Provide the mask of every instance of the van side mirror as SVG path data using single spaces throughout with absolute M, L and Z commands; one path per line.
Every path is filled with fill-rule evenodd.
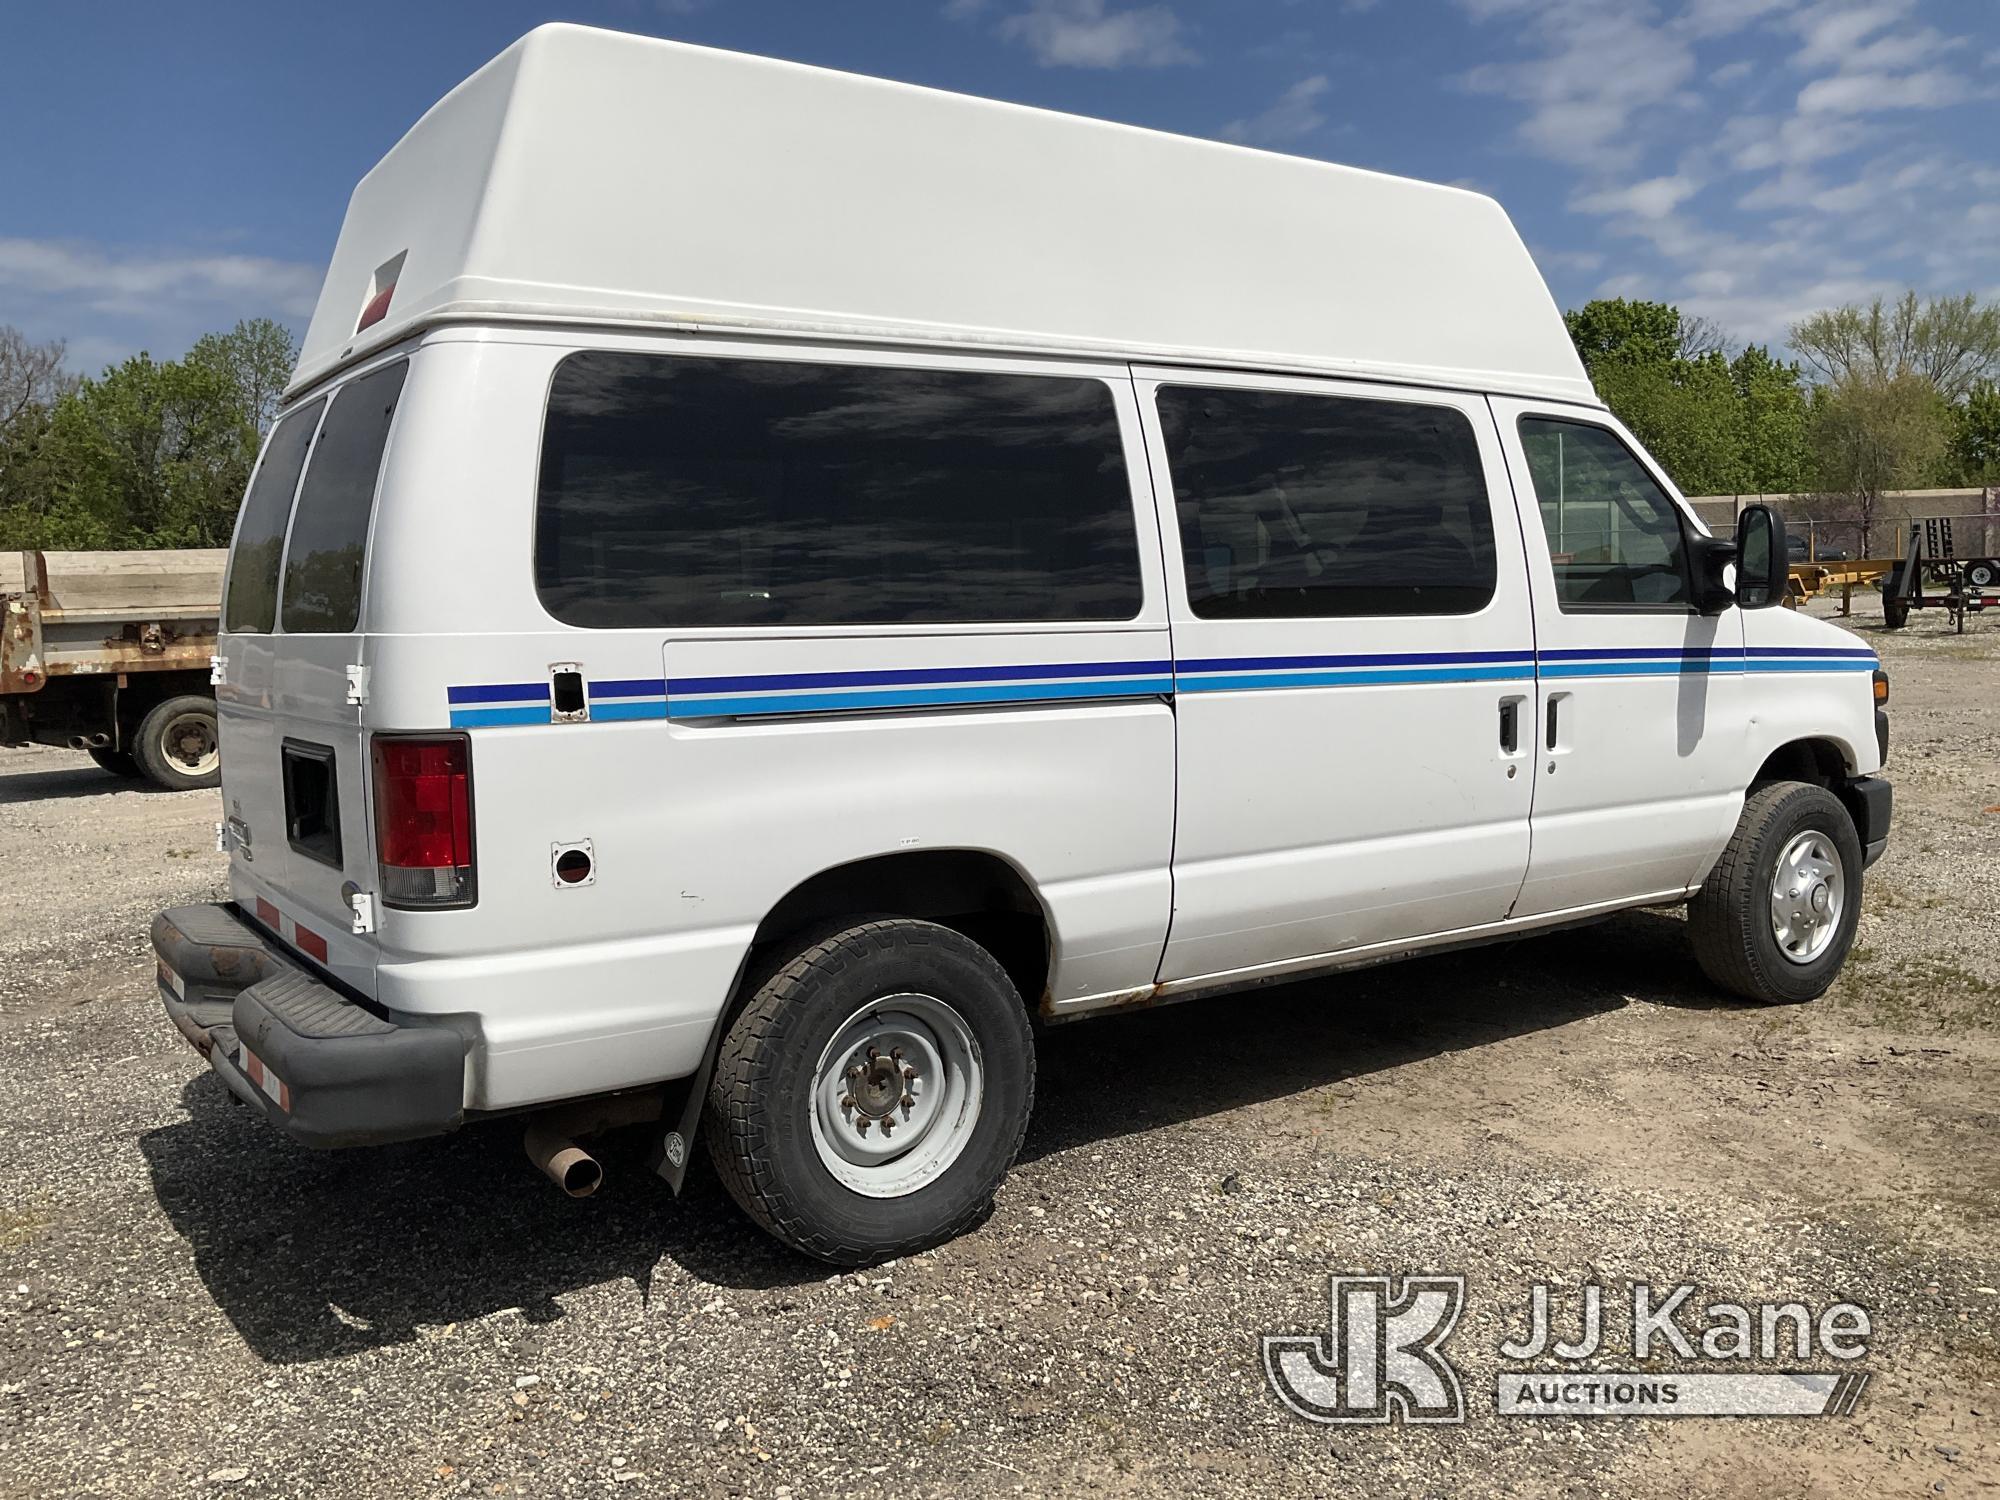
M 1695 589 L 1694 602 L 1699 613 L 1706 616 L 1720 614 L 1737 601 L 1727 579 L 1724 569 L 1738 557 L 1738 543 L 1733 540 L 1696 535 L 1689 538 Z
M 1748 507 L 1738 516 L 1735 546 L 1737 566 L 1736 600 L 1742 609 L 1766 608 L 1785 602 L 1789 579 L 1789 555 L 1784 522 L 1775 510 L 1762 504 Z

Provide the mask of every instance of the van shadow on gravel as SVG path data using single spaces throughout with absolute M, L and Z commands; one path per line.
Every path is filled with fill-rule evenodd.
M 323 1360 L 417 1339 L 422 1330 L 518 1307 L 531 1323 L 561 1319 L 564 1293 L 626 1279 L 647 1299 L 663 1256 L 703 1282 L 769 1291 L 813 1283 L 829 1272 L 774 1243 L 739 1214 L 701 1159 L 678 1201 L 646 1171 L 644 1141 L 632 1134 L 601 1142 L 607 1186 L 591 1200 L 567 1200 L 525 1161 L 518 1120 L 481 1123 L 444 1139 L 370 1150 L 313 1153 L 276 1135 L 205 1073 L 183 1092 L 189 1118 L 140 1138 L 158 1201 L 191 1249 L 202 1282 L 255 1354 L 276 1364 Z M 1623 1006 L 1628 995 L 1672 1005 L 1720 1005 L 1687 958 L 1678 921 L 1637 913 L 1594 929 L 1051 1029 L 1041 1039 L 1037 1108 L 1023 1162 L 1421 1060 L 1567 1025 Z

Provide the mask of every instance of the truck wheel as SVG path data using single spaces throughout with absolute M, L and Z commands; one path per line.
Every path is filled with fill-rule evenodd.
M 159 786 L 173 791 L 213 787 L 219 784 L 219 741 L 214 700 L 198 695 L 181 695 L 164 700 L 143 716 L 132 744 L 132 755 L 145 775 Z
M 1978 559 L 1966 564 L 1966 579 L 1969 584 L 1980 590 L 1992 589 L 2000 580 L 2000 561 L 1989 559 Z
M 1753 789 L 1724 853 L 1699 894 L 1689 903 L 1689 928 L 1697 961 L 1712 982 L 1742 997 L 1767 1004 L 1804 1002 L 1820 995 L 1833 983 L 1852 941 L 1861 907 L 1863 854 L 1849 813 L 1831 792 L 1808 783 L 1780 782 Z
M 91 749 L 86 752 L 100 768 L 116 776 L 131 779 L 139 778 L 145 774 L 129 752 L 110 749 Z
M 986 950 L 953 930 L 920 920 L 867 921 L 815 943 L 770 975 L 731 1022 L 720 1048 L 706 1104 L 705 1136 L 720 1177 L 739 1205 L 761 1226 L 799 1251 L 836 1264 L 855 1266 L 913 1253 L 959 1234 L 984 1217 L 1022 1142 L 1033 1096 L 1034 1050 L 1026 1008 L 1008 975 Z

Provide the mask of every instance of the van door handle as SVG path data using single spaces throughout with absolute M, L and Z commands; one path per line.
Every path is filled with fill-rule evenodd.
M 1551 696 L 1546 706 L 1546 749 L 1552 752 L 1557 749 L 1559 736 L 1558 725 L 1558 715 L 1562 700 L 1562 696 Z
M 1504 754 L 1513 755 L 1519 751 L 1518 725 L 1519 721 L 1519 701 L 1510 699 L 1502 701 L 1499 707 L 1499 730 L 1500 746 Z

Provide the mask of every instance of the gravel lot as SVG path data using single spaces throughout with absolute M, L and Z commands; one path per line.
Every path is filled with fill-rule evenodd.
M 779 1249 L 737 1215 L 703 1166 L 678 1202 L 644 1174 L 638 1143 L 610 1145 L 605 1191 L 571 1203 L 531 1171 L 504 1124 L 392 1150 L 320 1155 L 293 1148 L 238 1110 L 164 1020 L 153 993 L 146 924 L 157 907 L 222 891 L 215 794 L 138 791 L 65 752 L 0 753 L 0 859 L 9 873 L 0 984 L 0 1494 L 709 1495 L 1144 1493 L 1197 1486 L 1205 1496 L 1984 1494 L 2000 1479 L 2000 620 L 1977 621 L 1959 638 L 1925 615 L 1899 635 L 1855 622 L 1892 668 L 1897 834 L 1869 884 L 1857 957 L 1832 995 L 1810 1007 L 1761 1011 L 1720 1000 L 1697 975 L 1673 914 L 1638 913 L 1591 930 L 1052 1031 L 1026 1152 L 987 1226 L 940 1250 L 865 1273 L 832 1275 Z M 1874 1315 L 1867 1393 L 1847 1419 L 1556 1421 L 1494 1415 L 1498 1342 L 1522 1326 L 1529 1283 L 1700 1282 L 1707 1296 L 1862 1302 Z M 1318 1427 L 1291 1416 L 1264 1386 L 1256 1335 L 1326 1330 L 1328 1273 L 1464 1272 L 1469 1305 L 1448 1349 L 1464 1372 L 1470 1413 L 1461 1427 Z

